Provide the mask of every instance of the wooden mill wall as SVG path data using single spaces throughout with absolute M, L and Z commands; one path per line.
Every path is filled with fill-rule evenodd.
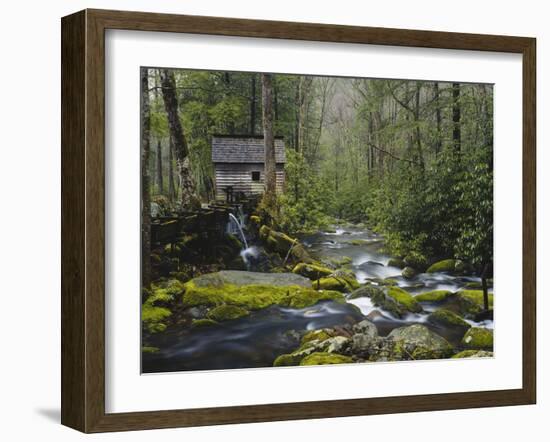
M 247 194 L 259 194 L 263 192 L 264 188 L 264 163 L 214 163 L 215 170 L 216 192 L 216 199 L 223 200 L 226 196 L 224 189 L 229 186 L 232 186 L 235 193 L 240 192 Z M 276 164 L 276 189 L 278 193 L 283 192 L 285 179 L 284 164 Z M 252 172 L 260 172 L 260 181 L 252 181 Z

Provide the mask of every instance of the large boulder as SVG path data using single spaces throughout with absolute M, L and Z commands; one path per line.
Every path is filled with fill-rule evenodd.
M 298 286 L 308 288 L 312 287 L 310 280 L 302 276 L 291 273 L 267 273 L 243 271 L 226 270 L 213 273 L 205 274 L 197 277 L 192 280 L 194 285 L 198 287 L 221 287 L 227 284 L 239 286 L 252 285 L 265 285 L 281 287 L 290 286 Z
M 438 359 L 450 357 L 453 352 L 453 348 L 451 344 L 442 337 L 433 332 L 423 325 L 415 324 L 410 326 L 402 327 L 393 330 L 388 337 L 393 339 L 396 343 L 410 359 Z
M 461 344 L 464 348 L 468 349 L 479 350 L 493 350 L 493 331 L 489 329 L 478 327 L 471 327 L 466 333 L 462 339 Z
M 374 305 L 379 307 L 387 311 L 396 317 L 401 318 L 408 312 L 412 312 L 417 313 L 422 311 L 422 308 L 412 295 L 398 287 L 385 287 L 384 289 L 371 295 L 371 299 Z
M 459 314 L 464 317 L 470 318 L 474 318 L 484 310 L 483 291 L 481 290 L 461 290 L 451 296 L 448 296 L 442 306 Z M 489 293 L 489 308 L 492 309 L 494 295 Z
M 438 325 L 443 327 L 460 328 L 465 330 L 469 329 L 471 325 L 458 315 L 451 311 L 444 309 L 438 309 L 428 315 L 428 321 L 433 324 Z
M 455 271 L 455 267 L 457 260 L 453 259 L 446 259 L 437 262 L 433 264 L 428 268 L 426 272 L 429 273 L 443 272 L 446 273 L 454 273 Z
M 205 274 L 191 280 L 184 285 L 183 303 L 185 307 L 203 306 L 214 307 L 226 304 L 240 307 L 248 311 L 261 309 L 274 305 L 296 308 L 302 308 L 313 305 L 322 300 L 332 300 L 343 302 L 344 298 L 340 292 L 327 290 L 319 291 L 311 288 L 311 283 L 307 278 L 291 273 L 267 273 L 232 271 L 223 271 L 210 274 Z

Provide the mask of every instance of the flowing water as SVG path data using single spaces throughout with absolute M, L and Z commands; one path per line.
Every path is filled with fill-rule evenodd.
M 274 306 L 252 313 L 247 317 L 204 328 L 170 327 L 164 332 L 152 336 L 150 344 L 161 349 L 158 353 L 143 355 L 142 371 L 146 373 L 194 370 L 210 370 L 236 368 L 269 367 L 278 355 L 293 351 L 299 344 L 299 332 L 354 323 L 366 318 L 375 323 L 381 336 L 385 336 L 394 328 L 419 323 L 427 326 L 456 345 L 463 335 L 458 331 L 439 327 L 427 322 L 427 315 L 439 306 L 432 304 L 422 303 L 424 312 L 417 314 L 412 313 L 399 320 L 374 306 L 368 297 L 349 300 L 344 304 L 328 301 L 303 309 L 293 309 Z M 312 256 L 317 259 L 336 262 L 351 258 L 349 266 L 355 273 L 359 282 L 364 282 L 372 278 L 394 278 L 399 286 L 414 295 L 433 290 L 443 290 L 456 291 L 462 288 L 469 282 L 481 282 L 478 277 L 456 277 L 442 273 L 420 274 L 409 280 L 402 278 L 400 268 L 387 266 L 390 257 L 383 252 L 384 241 L 382 237 L 365 229 L 348 227 L 329 232 L 321 232 L 299 238 Z M 240 253 L 245 261 L 258 253 L 258 247 L 248 247 L 245 240 L 246 248 Z M 467 321 L 474 325 L 493 328 L 493 321 L 478 323 Z

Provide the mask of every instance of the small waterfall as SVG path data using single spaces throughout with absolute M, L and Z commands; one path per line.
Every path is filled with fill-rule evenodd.
M 241 224 L 237 218 L 232 213 L 228 213 L 230 218 L 236 226 L 244 245 L 244 249 L 248 249 L 248 244 L 242 228 Z

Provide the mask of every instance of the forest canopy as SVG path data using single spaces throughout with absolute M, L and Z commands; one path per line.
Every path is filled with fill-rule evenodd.
M 346 78 L 238 72 L 150 69 L 142 69 L 142 118 L 149 130 L 142 131 L 143 183 L 151 200 L 164 204 L 174 211 L 213 201 L 215 197 L 215 184 L 211 153 L 211 139 L 214 134 L 264 135 L 266 118 L 272 120 L 272 135 L 283 137 L 286 147 L 285 190 L 277 196 L 271 222 L 281 230 L 293 234 L 313 231 L 328 226 L 336 219 L 362 223 L 385 237 L 387 250 L 395 256 L 417 255 L 425 257 L 456 258 L 472 264 L 479 273 L 492 262 L 493 238 L 493 89 L 491 85 L 424 81 Z M 266 117 L 266 89 L 270 94 L 270 114 Z M 144 198 L 145 208 L 151 203 Z

